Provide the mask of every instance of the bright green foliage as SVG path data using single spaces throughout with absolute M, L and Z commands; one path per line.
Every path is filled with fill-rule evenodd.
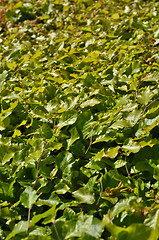
M 37 199 L 36 191 L 34 190 L 29 186 L 30 187 L 27 187 L 21 195 L 20 198 L 21 204 L 26 208 L 31 208 L 33 204 L 34 204 Z
M 159 236 L 159 212 L 158 208 L 159 198 L 159 57 L 158 49 L 159 41 L 159 4 L 157 0 L 149 1 L 145 0 L 70 0 L 12 0 L 8 1 L 0 0 L 0 154 L 0 239 L 23 240 L 65 240 L 69 239 L 90 240 L 101 239 L 116 240 L 157 240 Z

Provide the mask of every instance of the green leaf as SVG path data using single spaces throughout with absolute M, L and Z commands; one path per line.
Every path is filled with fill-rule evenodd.
M 2 161 L 2 164 L 6 164 L 5 163 L 10 161 L 11 157 L 12 159 L 15 154 L 15 152 L 9 152 L 5 154 Z
M 145 220 L 144 223 L 145 225 L 151 228 L 151 233 L 148 239 L 149 240 L 157 240 L 159 237 L 159 211 L 158 209 L 154 209 L 156 210 L 153 210 L 153 212 L 151 212 Z
M 49 125 L 45 123 L 44 123 L 42 127 L 42 131 L 44 135 L 44 136 L 46 139 L 50 139 L 53 135 L 52 131 Z
M 3 82 L 6 78 L 8 74 L 8 73 L 5 69 L 0 75 L 0 81 Z
M 124 151 L 132 152 L 133 153 L 137 153 L 141 148 L 141 146 L 136 142 L 131 139 L 130 139 L 127 145 L 123 145 L 122 148 Z
M 158 165 L 154 167 L 153 177 L 158 181 L 159 181 L 159 166 Z
M 104 216 L 103 220 L 103 224 L 111 234 L 113 234 L 117 239 L 124 240 L 134 240 L 139 239 L 144 240 L 148 240 L 151 232 L 151 228 L 140 223 L 135 223 L 130 225 L 129 227 L 125 228 L 119 227 L 112 223 L 112 222 L 109 215 L 108 214 Z
M 93 117 L 90 111 L 85 111 L 85 112 L 79 115 L 76 123 L 76 127 L 78 131 L 81 138 L 85 138 L 87 136 L 91 134 L 93 122 Z
M 115 137 L 111 136 L 100 135 L 100 136 L 96 138 L 96 140 L 92 143 L 94 144 L 100 142 L 105 142 L 112 141 L 116 139 Z
M 140 70 L 140 62 L 136 61 L 132 63 L 132 73 L 138 73 Z
M 118 147 L 112 147 L 108 149 L 106 153 L 106 157 L 113 158 L 114 158 L 118 155 L 118 151 L 120 148 L 120 146 L 116 146 Z
M 129 210 L 131 209 L 130 202 L 131 201 L 135 199 L 135 197 L 131 197 L 128 199 L 123 199 L 121 200 L 117 203 L 116 204 L 111 211 L 111 217 L 113 217 L 113 218 L 123 211 L 125 210 Z
M 0 131 L 2 131 L 6 129 L 3 123 L 4 122 L 0 122 Z
M 86 48 L 90 45 L 94 43 L 96 41 L 94 40 L 96 39 L 92 38 L 88 40 L 87 40 L 85 44 Z
M 91 158 L 95 161 L 100 161 L 105 155 L 104 147 L 102 150 L 95 154 L 96 155 Z
M 120 232 L 124 231 L 124 228 L 120 227 L 117 226 L 113 224 L 111 220 L 111 216 L 108 215 L 110 214 L 105 214 L 107 215 L 104 215 L 102 222 L 103 226 L 107 228 L 106 229 L 116 237 L 118 237 L 118 236 Z
M 80 188 L 76 191 L 74 193 L 73 191 L 73 196 L 81 203 L 93 204 L 95 200 L 94 195 L 88 188 L 84 187 Z
M 61 128 L 65 126 L 71 125 L 75 123 L 77 119 L 77 112 L 72 110 L 73 111 L 69 110 L 71 111 L 67 111 L 63 113 L 62 114 L 62 115 L 59 120 L 58 126 Z
M 25 232 L 28 230 L 28 221 L 21 221 L 17 223 L 14 227 L 12 231 L 6 238 L 6 240 L 12 239 L 14 236 L 20 233 Z
M 94 98 L 92 99 L 90 99 L 82 103 L 81 106 L 83 108 L 90 106 L 92 107 L 100 103 L 100 101 Z
M 59 153 L 55 159 L 55 161 L 61 172 L 62 173 L 68 165 L 74 161 L 73 155 L 68 151 L 61 151 L 63 152 Z
M 117 121 L 110 126 L 110 128 L 117 129 L 122 129 L 126 127 L 129 127 L 130 126 L 128 122 L 125 120 L 119 120 Z
M 138 102 L 145 105 L 148 104 L 151 99 L 154 95 L 148 86 L 145 90 L 140 93 L 137 97 Z
M 114 13 L 111 17 L 113 19 L 118 19 L 119 18 L 119 14 L 118 13 Z
M 32 147 L 34 148 L 31 148 L 29 153 L 27 157 L 26 155 L 25 162 L 28 163 L 34 163 L 34 162 L 39 160 L 41 156 L 42 152 L 41 148 L 40 150 L 35 149 L 37 148 L 36 147 Z
M 84 239 L 89 239 L 89 236 L 91 236 L 91 237 L 96 239 L 100 239 L 101 236 L 103 231 L 104 231 L 104 227 L 102 225 L 101 221 L 97 218 L 93 218 L 93 220 L 89 229 L 84 236 L 85 236 Z
M 60 201 L 59 197 L 54 193 L 51 193 L 51 197 L 50 195 L 49 199 L 38 199 L 38 201 L 36 203 L 37 206 L 41 206 L 46 205 L 50 207 L 54 206 L 54 205 L 59 203 Z
M 36 201 L 38 197 L 35 190 L 33 190 L 30 186 L 28 187 L 24 190 L 20 196 L 20 200 L 22 204 L 25 208 L 27 208 L 31 209 L 32 206 Z
M 74 129 L 73 127 L 70 131 L 71 135 L 71 139 L 70 137 L 67 141 L 67 151 L 73 143 L 80 138 L 80 137 L 76 128 L 75 126 Z
M 46 240 L 44 239 L 48 240 L 51 240 L 51 238 L 45 234 L 47 234 L 47 233 L 45 228 L 41 227 L 37 227 L 37 228 L 30 232 L 29 235 L 29 240 L 37 240 L 35 239 L 41 240 L 39 239 Z
M 47 224 L 47 220 L 48 222 L 52 222 L 54 219 L 56 215 L 56 204 L 54 204 L 50 209 L 42 213 L 43 214 L 34 215 L 32 219 L 31 220 L 29 227 L 30 225 L 30 227 L 33 226 L 42 219 L 44 218 L 45 219 L 44 224 Z
M 14 133 L 12 137 L 15 138 L 17 135 L 18 137 L 21 136 L 21 131 L 17 129 L 14 131 Z
M 122 160 L 118 159 L 120 160 L 115 161 L 114 164 L 115 168 L 120 168 L 126 165 L 126 161 Z
M 54 189 L 57 194 L 64 194 L 69 191 L 70 188 L 64 183 L 62 182 L 60 182 L 54 186 Z
M 67 220 L 63 227 L 63 231 L 64 239 L 68 239 L 80 237 L 82 236 L 82 234 L 89 230 L 91 226 L 93 218 L 93 216 L 85 215 L 81 214 L 81 216 L 80 214 L 77 220 L 75 219 L 68 221 Z
M 127 120 L 130 122 L 131 126 L 135 125 L 140 118 L 142 113 L 140 110 L 134 109 L 136 110 L 134 110 L 129 114 L 128 115 L 126 119 Z
M 159 59 L 158 48 L 159 42 L 158 13 L 158 1 L 128 0 L 124 1 L 110 0 L 72 0 L 11 1 L 1 0 L 0 15 L 0 190 L 0 239 L 4 240 L 9 236 L 15 240 L 59 239 L 82 240 L 106 239 L 123 240 L 139 239 L 150 240 L 158 239 L 158 216 L 159 164 Z M 104 232 L 101 223 L 101 217 L 108 212 L 108 223 Z M 18 231 L 15 227 L 26 222 L 31 226 Z
M 12 70 L 14 70 L 15 69 L 17 64 L 14 62 L 7 62 L 7 67 Z

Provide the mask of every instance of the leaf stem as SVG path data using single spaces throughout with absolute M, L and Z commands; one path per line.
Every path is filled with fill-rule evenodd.
M 96 205 L 98 205 L 101 198 L 103 194 L 103 186 L 101 178 L 100 180 L 101 190 L 100 195 L 97 201 Z
M 28 223 L 27 232 L 29 230 L 30 218 L 30 216 L 31 208 L 28 208 Z
M 158 98 L 153 100 L 152 102 L 145 106 L 145 108 L 143 112 L 143 114 L 144 114 L 147 108 L 152 104 L 158 100 L 159 100 L 159 96 Z
M 153 203 L 152 204 L 150 209 L 151 211 L 159 198 L 159 196 L 156 196 Z
M 56 123 L 56 119 L 58 112 L 58 108 L 55 114 L 53 126 L 53 129 L 52 130 L 54 131 L 56 127 L 55 125 Z
M 36 179 L 34 184 L 32 188 L 34 188 L 36 184 L 38 178 L 39 172 L 39 164 L 43 154 L 45 150 L 45 145 L 43 145 L 42 153 L 41 154 L 38 160 L 37 161 L 37 167 L 36 171 L 37 169 Z
M 57 236 L 58 240 L 62 240 L 61 239 L 59 235 L 58 231 L 56 227 L 55 221 L 55 217 L 54 220 L 52 222 L 53 225 Z
M 93 133 L 94 129 L 98 123 L 100 121 L 98 120 L 94 126 L 92 128 L 91 133 L 91 137 L 89 145 L 84 155 L 84 157 L 85 157 L 89 150 L 93 142 Z
M 125 164 L 126 162 L 125 167 L 126 171 L 128 175 L 129 178 L 130 174 L 128 170 L 126 158 L 126 155 L 125 157 Z

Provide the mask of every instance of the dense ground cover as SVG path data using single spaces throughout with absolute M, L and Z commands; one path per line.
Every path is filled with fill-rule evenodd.
M 158 1 L 128 0 L 124 1 L 106 0 L 54 0 L 34 1 L 0 0 L 0 143 L 0 239 L 29 240 L 39 239 L 54 240 L 78 239 L 83 240 L 105 239 L 114 240 L 157 240 L 159 236 L 159 147 L 159 55 L 158 51 L 159 37 L 159 5 Z

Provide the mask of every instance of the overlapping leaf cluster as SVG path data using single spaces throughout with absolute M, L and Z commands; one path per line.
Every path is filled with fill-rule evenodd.
M 135 239 L 157 240 L 159 236 L 159 211 L 158 206 L 159 200 L 159 125 L 159 56 L 158 49 L 159 39 L 158 14 L 159 6 L 158 1 L 129 0 L 125 1 L 107 0 L 39 0 L 7 1 L 1 0 L 0 19 L 0 150 L 0 238 L 9 240 L 36 239 L 82 239 L 88 240 L 101 239 L 137 240 Z

